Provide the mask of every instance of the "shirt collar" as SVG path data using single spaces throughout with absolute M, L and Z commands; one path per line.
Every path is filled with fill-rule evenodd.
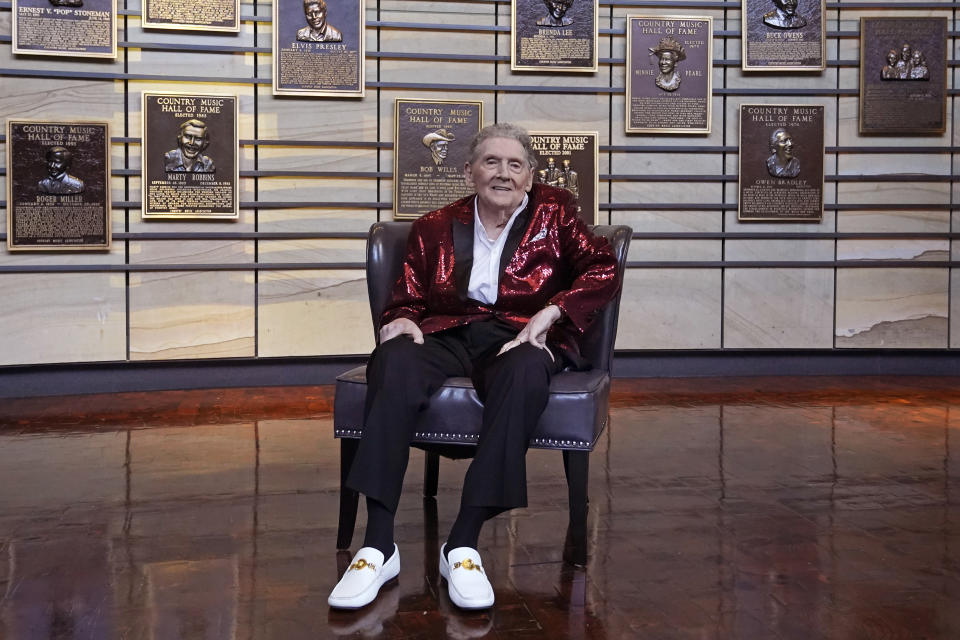
M 478 208 L 478 197 L 475 197 L 473 205 L 474 215 L 474 221 L 476 232 L 489 241 L 489 236 L 487 236 L 486 231 L 479 217 Z M 506 223 L 504 233 L 508 232 L 517 216 L 526 208 L 529 200 L 529 194 L 525 192 L 523 199 L 518 207 L 513 213 Z

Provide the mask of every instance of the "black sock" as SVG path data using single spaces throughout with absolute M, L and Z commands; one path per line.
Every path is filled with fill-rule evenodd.
M 453 548 L 463 547 L 477 548 L 479 536 L 483 523 L 506 510 L 498 507 L 481 507 L 461 505 L 457 518 L 452 527 L 445 548 L 445 555 Z
M 366 500 L 367 512 L 367 524 L 363 546 L 375 548 L 384 554 L 384 561 L 388 560 L 394 553 L 394 518 L 395 514 L 380 502 L 367 496 Z

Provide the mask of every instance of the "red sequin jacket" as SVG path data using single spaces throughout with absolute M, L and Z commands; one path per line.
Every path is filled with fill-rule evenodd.
M 535 183 L 530 195 L 528 205 L 518 216 L 508 235 L 501 259 L 498 295 L 495 305 L 490 306 L 467 297 L 467 289 L 472 268 L 474 228 L 474 196 L 469 196 L 421 217 L 413 223 L 408 239 L 403 269 L 381 318 L 381 326 L 399 318 L 410 318 L 426 334 L 496 316 L 521 329 L 533 315 L 549 304 L 558 305 L 563 317 L 548 332 L 549 342 L 579 355 L 577 339 L 589 325 L 599 309 L 611 299 L 619 288 L 616 260 L 606 239 L 592 234 L 577 215 L 571 194 L 565 190 Z

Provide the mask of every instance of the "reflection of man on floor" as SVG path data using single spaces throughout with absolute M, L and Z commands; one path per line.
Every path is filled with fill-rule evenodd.
M 342 33 L 326 21 L 327 7 L 325 0 L 304 0 L 304 11 L 308 26 L 299 29 L 297 33 L 297 40 L 309 42 L 342 42 Z
M 569 192 L 533 182 L 536 155 L 526 131 L 502 122 L 482 129 L 471 143 L 463 175 L 475 193 L 420 218 L 411 227 L 403 268 L 381 319 L 380 342 L 367 366 L 368 387 L 362 437 L 344 485 L 366 495 L 367 525 L 364 543 L 327 601 L 335 608 L 359 608 L 374 600 L 381 586 L 400 572 L 399 549 L 395 543 L 394 520 L 418 415 L 448 376 L 470 376 L 484 407 L 478 446 L 463 483 L 460 510 L 440 554 L 439 567 L 452 601 L 461 608 L 478 609 L 492 607 L 495 598 L 477 547 L 482 524 L 502 512 L 527 505 L 525 459 L 529 439 L 548 401 L 550 378 L 565 367 L 584 367 L 577 340 L 598 310 L 610 300 L 619 287 L 615 260 L 607 240 L 594 236 L 579 218 Z
M 202 121 L 195 118 L 184 122 L 180 126 L 180 132 L 178 138 L 178 148 L 169 151 L 164 155 L 165 171 L 170 172 L 182 172 L 211 173 L 215 171 L 215 165 L 211 158 L 201 153 L 209 146 L 208 126 Z
M 80 179 L 68 173 L 72 155 L 67 148 L 60 146 L 54 146 L 47 150 L 45 157 L 47 165 L 48 176 L 39 181 L 38 186 L 41 192 L 48 194 L 57 194 L 61 195 L 82 193 L 85 187 L 84 182 Z

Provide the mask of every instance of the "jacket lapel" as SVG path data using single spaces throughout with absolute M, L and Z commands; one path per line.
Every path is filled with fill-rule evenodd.
M 467 204 L 462 210 L 452 217 L 452 237 L 454 248 L 454 277 L 456 289 L 461 300 L 465 300 L 469 297 L 467 293 L 472 270 L 474 231 L 473 199 L 469 199 Z
M 520 212 L 512 225 L 505 243 L 500 259 L 498 278 L 502 282 L 503 273 L 515 254 L 530 222 L 534 199 L 532 191 L 529 195 L 527 206 Z

